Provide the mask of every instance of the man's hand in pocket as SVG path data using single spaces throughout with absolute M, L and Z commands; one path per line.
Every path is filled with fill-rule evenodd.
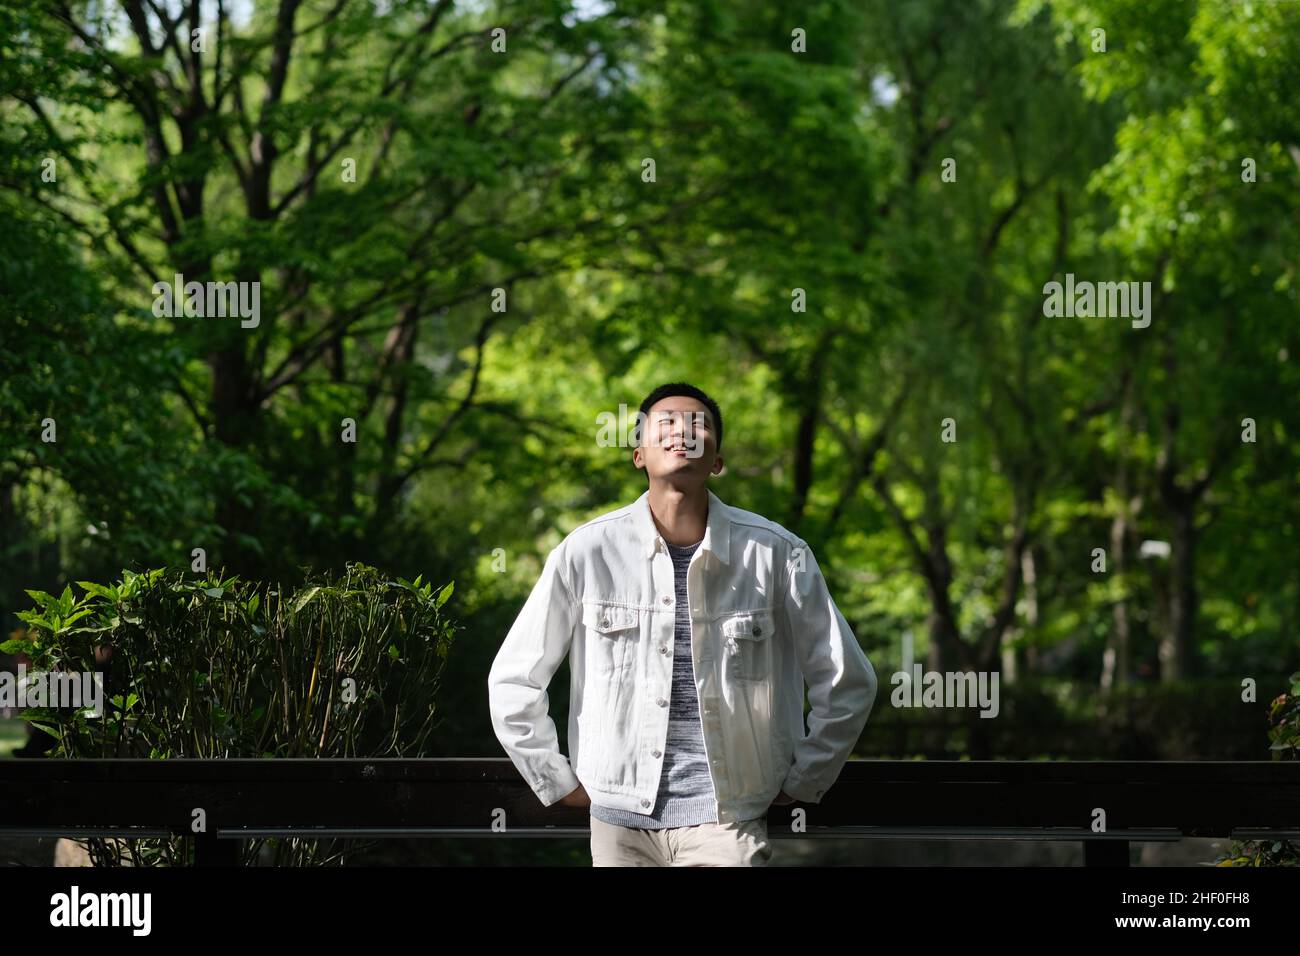
M 577 788 L 557 801 L 559 806 L 582 808 L 590 807 L 591 803 L 590 799 L 583 786 L 580 783 Z
M 772 803 L 772 805 L 787 805 L 796 802 L 794 798 L 791 797 L 782 789 Z

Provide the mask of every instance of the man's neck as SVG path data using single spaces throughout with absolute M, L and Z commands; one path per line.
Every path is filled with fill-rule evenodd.
M 707 486 L 702 485 L 697 489 L 688 492 L 670 485 L 652 486 L 649 490 L 649 506 L 655 525 L 667 543 L 680 547 L 684 547 L 700 542 L 705 534 L 709 504 Z

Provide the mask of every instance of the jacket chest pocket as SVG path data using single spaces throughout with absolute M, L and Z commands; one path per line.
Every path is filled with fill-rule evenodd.
M 772 639 L 775 629 L 775 619 L 772 611 L 747 611 L 733 613 L 720 620 L 723 647 L 724 673 L 733 680 L 744 682 L 767 681 L 773 674 L 773 648 Z
M 630 666 L 635 659 L 635 646 L 640 634 L 640 623 L 641 613 L 638 609 L 620 605 L 594 602 L 583 605 L 583 623 L 586 630 L 587 665 L 595 674 L 612 675 L 620 673 Z

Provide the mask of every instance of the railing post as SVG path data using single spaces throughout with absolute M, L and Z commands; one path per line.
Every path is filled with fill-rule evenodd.
M 194 866 L 238 866 L 240 861 L 240 840 L 219 840 L 215 832 L 195 834 L 193 838 L 195 847 Z
M 1129 855 L 1129 840 L 1083 840 L 1084 862 L 1086 867 L 1126 867 L 1130 866 Z

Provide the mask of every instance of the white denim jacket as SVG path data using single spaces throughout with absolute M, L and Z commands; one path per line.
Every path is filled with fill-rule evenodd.
M 648 490 L 636 502 L 581 524 L 548 554 L 542 573 L 495 658 L 488 679 L 491 721 L 507 754 L 544 805 L 550 806 L 582 784 L 593 803 L 648 815 L 653 807 L 660 781 L 668 723 L 674 653 L 691 653 L 705 746 L 722 824 L 763 815 L 781 790 L 803 803 L 817 803 L 834 783 L 868 719 L 878 686 L 874 669 L 832 599 L 814 556 L 803 539 L 759 515 L 726 505 L 710 490 L 706 533 L 688 568 L 687 585 L 693 645 L 675 648 L 675 567 L 650 514 Z M 559 751 L 556 725 L 548 713 L 547 686 L 567 654 L 570 667 L 569 760 Z M 804 726 L 804 678 L 810 706 L 807 735 Z

